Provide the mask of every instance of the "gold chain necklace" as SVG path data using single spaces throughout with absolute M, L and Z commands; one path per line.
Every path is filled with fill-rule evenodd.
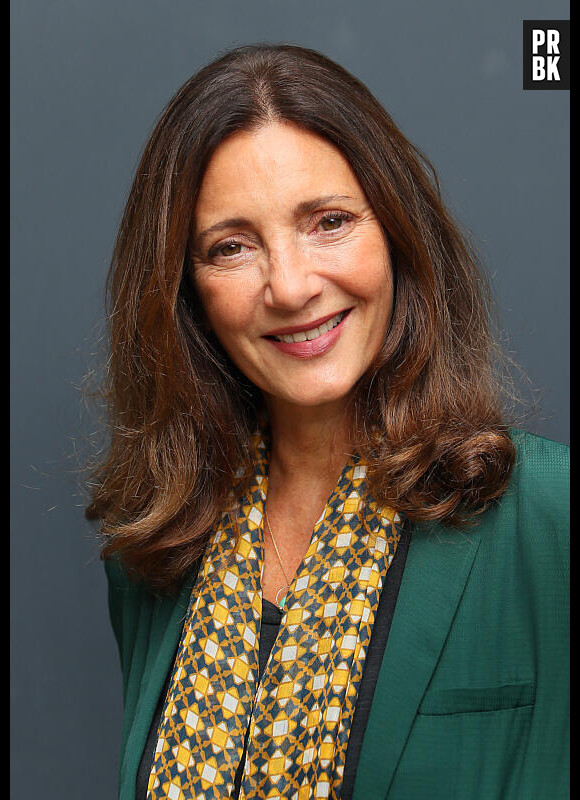
M 276 542 L 274 538 L 269 520 L 266 512 L 264 509 L 264 514 L 270 536 L 283 574 L 286 581 L 286 585 L 282 586 L 276 593 L 275 601 L 280 610 L 283 611 L 287 597 L 287 592 L 290 588 L 290 582 L 285 572 L 283 564 Z M 279 602 L 278 598 L 282 592 L 285 592 L 281 601 Z

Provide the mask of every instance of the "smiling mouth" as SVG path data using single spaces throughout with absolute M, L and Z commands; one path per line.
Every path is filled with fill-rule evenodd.
M 275 341 L 289 344 L 293 343 L 297 343 L 314 340 L 328 332 L 340 324 L 350 311 L 352 309 L 350 309 L 340 312 L 317 327 L 290 334 L 271 335 L 267 337 Z

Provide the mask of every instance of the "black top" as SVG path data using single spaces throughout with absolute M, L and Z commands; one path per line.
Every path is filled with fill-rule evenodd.
M 386 576 L 366 658 L 346 752 L 341 800 L 350 800 L 353 792 L 359 757 L 377 680 L 396 604 L 410 540 L 410 527 L 404 525 L 395 555 Z M 157 733 L 173 671 L 173 664 L 169 671 L 157 705 L 138 770 L 136 784 L 136 800 L 146 800 L 148 781 L 157 741 Z M 262 605 L 262 615 L 259 650 L 259 674 L 260 678 L 266 666 L 271 649 L 277 636 L 283 612 L 265 598 Z M 233 800 L 237 800 L 240 789 L 246 745 L 243 756 L 235 777 Z

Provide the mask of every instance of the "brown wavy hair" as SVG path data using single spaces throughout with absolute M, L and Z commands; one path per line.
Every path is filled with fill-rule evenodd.
M 118 556 L 129 570 L 160 591 L 176 586 L 201 553 L 231 489 L 236 468 L 249 462 L 249 441 L 261 409 L 261 393 L 240 374 L 203 323 L 203 309 L 188 273 L 193 214 L 204 171 L 216 147 L 234 132 L 254 129 L 272 120 L 285 120 L 328 139 L 346 156 L 386 234 L 395 280 L 394 310 L 382 351 L 353 393 L 354 438 L 367 461 L 374 497 L 402 511 L 411 521 L 440 520 L 455 526 L 465 525 L 505 491 L 516 453 L 502 412 L 501 387 L 494 369 L 496 346 L 490 331 L 489 291 L 468 244 L 443 205 L 435 172 L 425 157 L 407 140 L 368 89 L 347 71 L 315 51 L 291 45 L 254 45 L 233 49 L 198 72 L 178 91 L 161 116 L 143 152 L 120 225 L 107 284 L 110 355 L 104 389 L 109 417 L 110 440 L 105 457 L 92 472 L 87 517 L 100 520 L 104 538 L 103 557 Z

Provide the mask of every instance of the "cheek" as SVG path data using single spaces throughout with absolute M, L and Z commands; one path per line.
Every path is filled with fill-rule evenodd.
M 357 248 L 350 253 L 344 273 L 345 287 L 351 293 L 367 303 L 374 305 L 379 309 L 384 308 L 390 317 L 390 309 L 392 304 L 393 286 L 391 263 L 387 246 L 381 236 L 359 243 Z
M 244 286 L 244 281 L 236 280 L 231 276 L 198 276 L 195 281 L 197 292 L 202 304 L 208 324 L 215 334 L 222 340 L 239 335 L 247 329 L 253 318 L 254 303 L 248 288 Z

